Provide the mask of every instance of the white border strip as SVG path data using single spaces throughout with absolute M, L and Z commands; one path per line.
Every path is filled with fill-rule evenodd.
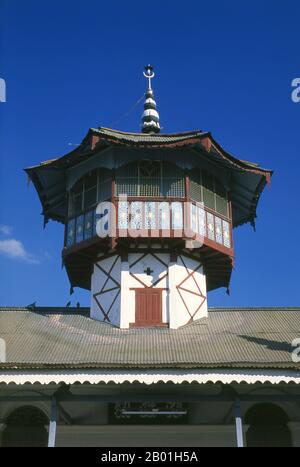
M 21 371 L 13 370 L 11 371 L 0 371 L 0 383 L 21 385 L 28 384 L 37 384 L 48 385 L 52 383 L 57 384 L 64 382 L 66 384 L 73 384 L 77 383 L 82 384 L 87 383 L 95 385 L 112 383 L 117 384 L 129 383 L 131 384 L 136 382 L 148 385 L 162 383 L 171 383 L 175 384 L 192 383 L 204 384 L 211 383 L 215 384 L 221 382 L 225 384 L 240 383 L 244 382 L 248 384 L 263 383 L 276 384 L 287 384 L 291 383 L 300 384 L 300 372 L 269 370 L 225 370 L 221 371 L 211 370 L 163 370 L 135 371 L 94 370 L 86 371 L 82 370 L 50 371 L 46 371 L 42 372 L 37 370 L 27 371 Z

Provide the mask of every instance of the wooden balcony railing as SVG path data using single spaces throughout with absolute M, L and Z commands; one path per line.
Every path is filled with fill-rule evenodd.
M 231 254 L 233 246 L 232 241 L 232 223 L 230 219 L 215 212 L 199 203 L 182 201 L 182 199 L 164 200 L 154 199 L 143 201 L 139 198 L 117 199 L 112 203 L 105 203 L 99 208 L 95 208 L 67 221 L 66 226 L 65 247 L 70 248 L 97 236 L 96 225 L 100 220 L 102 237 L 109 236 L 114 238 L 127 237 L 173 238 L 174 237 L 194 240 L 203 239 L 203 243 Z

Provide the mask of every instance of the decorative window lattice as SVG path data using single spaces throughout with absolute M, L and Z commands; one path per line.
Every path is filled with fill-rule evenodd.
M 193 171 L 190 171 L 190 195 L 192 200 L 200 202 L 203 202 L 205 206 L 215 211 L 224 216 L 228 216 L 228 198 L 226 190 L 220 181 L 206 171 L 198 169 L 194 169 Z
M 159 203 L 159 229 L 164 230 L 170 230 L 170 206 L 168 202 L 161 202 L 163 203 Z
M 81 213 L 83 209 L 83 192 L 79 193 L 71 193 L 70 200 L 70 209 L 69 214 L 73 216 L 73 215 L 77 215 Z
M 148 177 L 149 178 L 143 177 L 141 177 L 139 181 L 139 196 L 146 197 L 157 197 L 161 196 L 161 182 L 160 178 Z
M 197 206 L 193 204 L 191 204 L 190 207 L 190 216 L 191 228 L 193 232 L 198 233 L 199 229 L 198 220 Z
M 118 228 L 122 230 L 123 228 L 124 230 L 128 229 L 129 219 L 129 212 L 128 203 L 122 201 L 118 203 Z
M 97 224 L 99 217 L 94 210 L 93 221 L 93 236 L 96 236 L 97 234 Z
M 216 242 L 220 244 L 223 244 L 222 220 L 220 218 L 216 217 L 215 218 L 215 230 Z
M 117 179 L 117 185 L 116 189 L 117 193 L 117 196 L 127 195 L 129 197 L 135 197 L 139 196 L 139 187 L 136 178 L 122 177 L 121 177 Z
M 190 193 L 191 199 L 196 200 L 194 201 L 202 202 L 203 200 L 202 187 L 201 178 L 201 174 L 200 170 L 196 169 L 190 172 Z
M 138 172 L 138 163 L 131 163 L 122 166 L 117 169 L 116 174 L 116 192 L 117 196 L 126 195 L 130 197 L 135 197 L 139 195 Z
M 141 161 L 139 164 L 139 196 L 151 197 L 160 196 L 161 194 L 161 188 L 162 176 L 161 163 L 158 161 Z
M 185 197 L 185 186 L 183 170 L 175 165 L 166 162 L 158 161 L 146 161 L 141 161 L 128 164 L 119 168 L 116 175 L 117 194 L 118 196 L 125 195 L 132 197 Z
M 70 221 L 69 220 L 67 231 L 67 246 L 70 247 L 75 244 L 75 219 L 74 219 Z
M 225 247 L 231 248 L 230 230 L 230 224 L 227 222 L 223 220 L 223 242 Z
M 98 188 L 97 202 L 105 201 L 110 199 L 112 195 L 112 178 L 111 174 L 109 170 L 105 170 L 101 171 L 102 170 L 99 171 Z
M 174 202 L 176 203 L 172 203 L 172 227 L 174 230 L 183 228 L 183 214 L 182 203 L 178 202 L 179 203 Z
M 162 166 L 162 188 L 163 196 L 180 198 L 185 196 L 185 179 L 183 170 L 179 167 L 174 164 L 168 162 L 164 162 Z
M 190 209 L 190 224 L 192 231 L 198 234 L 202 237 L 206 237 L 206 213 L 202 206 L 197 205 L 195 204 L 191 204 Z
M 84 216 L 82 215 L 76 219 L 76 243 L 83 241 L 84 235 Z
M 88 209 L 90 207 L 95 205 L 97 201 L 97 185 L 85 191 L 84 192 L 84 209 Z
M 223 185 L 216 179 L 215 178 L 215 183 L 216 203 L 216 211 L 220 214 L 225 215 L 223 216 L 228 216 L 228 197 L 225 189 Z
M 163 181 L 163 195 L 169 197 L 181 198 L 185 197 L 185 184 L 184 179 L 178 179 L 169 177 L 165 177 Z
M 209 213 L 207 213 L 207 234 L 209 239 L 214 241 L 215 239 L 215 231 L 214 222 L 214 218 L 213 214 Z
M 154 202 L 146 202 L 145 205 L 145 228 L 148 229 L 157 229 L 157 220 L 156 207 L 156 203 Z
M 206 215 L 205 210 L 201 207 L 199 205 L 197 209 L 198 213 L 199 232 L 200 233 L 198 234 L 205 238 L 206 234 Z
M 74 186 L 71 190 L 70 194 L 69 217 L 80 215 L 83 211 L 93 207 L 99 202 L 105 201 L 111 198 L 112 192 L 112 181 L 111 170 L 104 168 L 100 169 L 96 169 L 83 176 Z
M 84 217 L 84 239 L 90 239 L 93 235 L 93 211 L 89 211 L 91 212 L 87 212 Z
M 203 171 L 202 173 L 203 191 L 203 198 L 205 206 L 214 210 L 216 210 L 215 201 L 214 179 L 214 177 L 209 174 L 208 173 Z
M 142 228 L 143 214 L 142 216 L 143 208 L 143 203 L 141 202 L 135 202 L 131 203 L 131 220 L 130 225 L 131 223 L 131 229 L 136 230 L 141 230 Z
M 184 223 L 184 203 L 180 202 L 166 202 L 150 201 L 145 203 L 141 201 L 130 202 L 124 201 L 119 201 L 118 206 L 118 228 L 121 230 L 139 230 L 146 229 L 170 231 L 170 229 L 178 230 L 182 230 Z M 230 223 L 211 213 L 205 211 L 204 207 L 198 204 L 191 204 L 189 208 L 190 226 L 192 231 L 217 243 L 223 245 L 227 248 L 231 248 L 231 227 Z M 109 212 L 106 208 L 102 214 L 97 214 L 95 209 L 68 221 L 66 229 L 66 246 L 70 247 L 83 241 L 91 238 L 97 235 L 96 228 L 97 222 L 104 216 L 107 221 L 102 228 L 108 233 L 109 227 Z

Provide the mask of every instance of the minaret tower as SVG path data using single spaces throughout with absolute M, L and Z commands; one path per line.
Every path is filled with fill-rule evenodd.
M 217 143 L 209 132 L 195 131 L 173 134 L 160 134 L 159 116 L 152 88 L 153 69 L 150 65 L 145 68 L 144 76 L 148 79 L 141 133 L 127 133 L 102 127 L 90 129 L 81 144 L 70 153 L 26 170 L 35 186 L 42 204 L 45 223 L 51 218 L 64 224 L 65 232 L 62 256 L 71 286 L 91 290 L 91 317 L 120 328 L 141 327 L 168 327 L 174 329 L 208 316 L 207 292 L 223 286 L 228 289 L 234 261 L 233 228 L 248 222 L 254 225 L 258 201 L 265 186 L 270 180 L 272 171 L 233 157 Z

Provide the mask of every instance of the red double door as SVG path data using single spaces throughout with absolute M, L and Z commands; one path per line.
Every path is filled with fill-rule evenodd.
M 163 326 L 162 319 L 162 291 L 165 289 L 153 288 L 140 288 L 135 290 L 136 295 L 136 299 L 135 308 L 136 312 L 135 326 L 140 327 L 159 326 Z

